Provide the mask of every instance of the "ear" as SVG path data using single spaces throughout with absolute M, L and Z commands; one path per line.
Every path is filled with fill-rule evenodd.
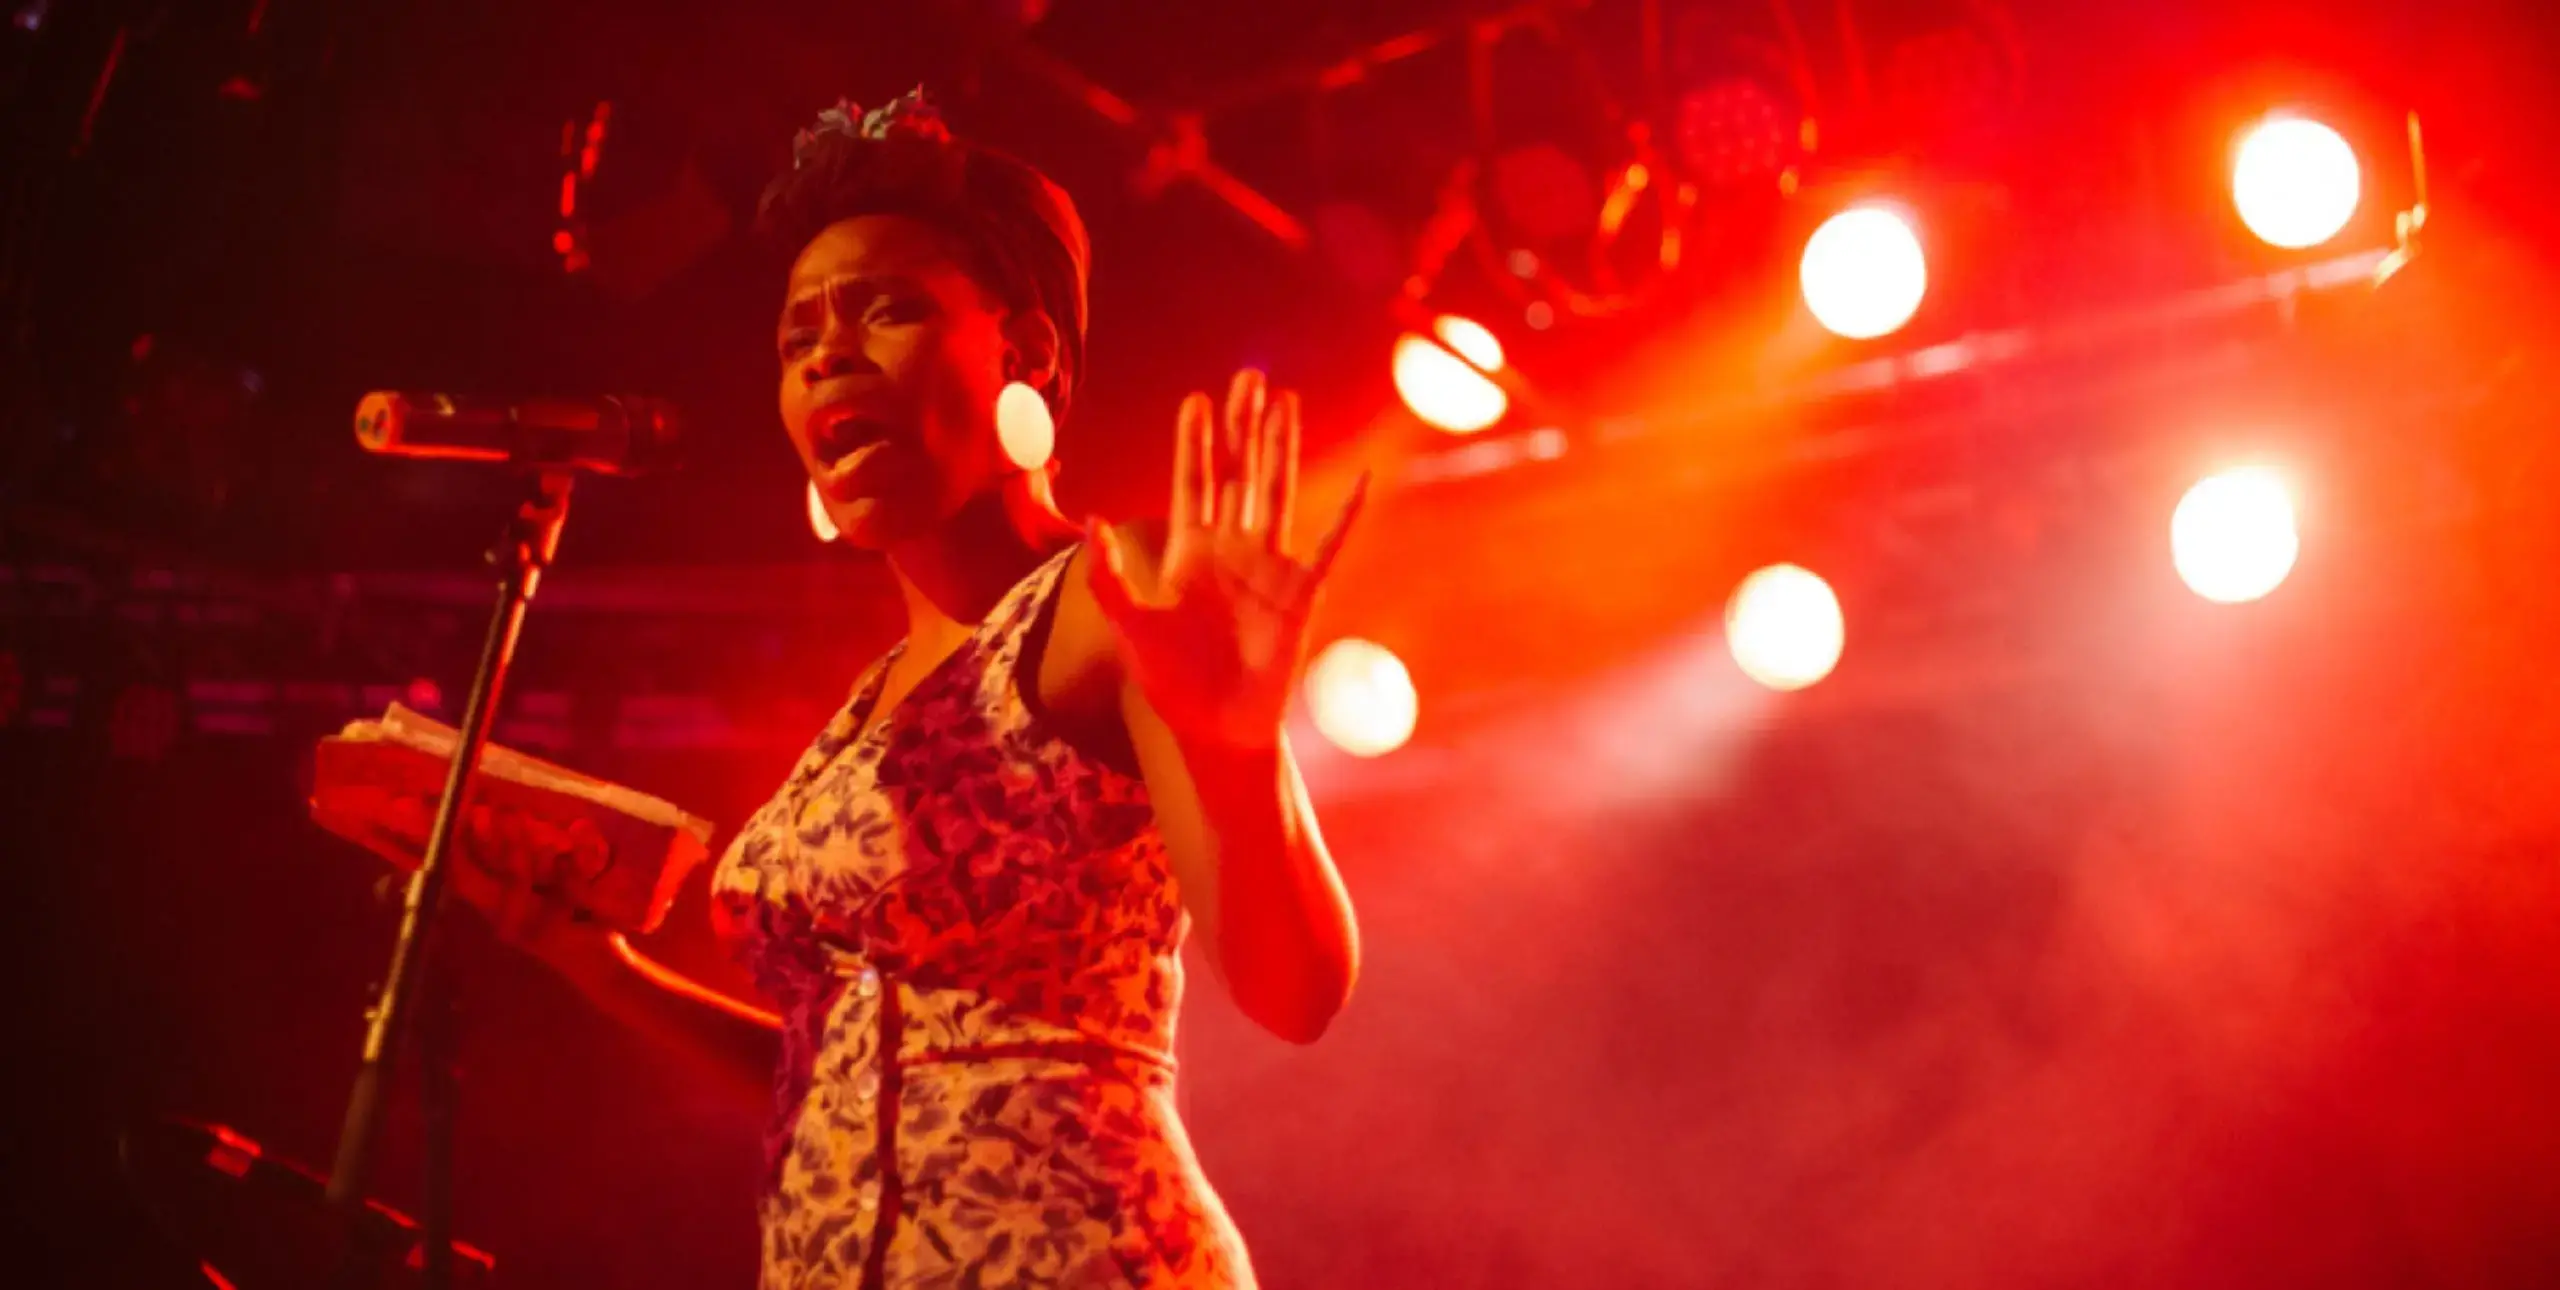
M 1009 313 L 1001 326 L 1007 345 L 1008 379 L 1019 380 L 1044 393 L 1049 393 L 1057 381 L 1059 356 L 1059 334 L 1056 326 L 1043 309 L 1018 309 Z

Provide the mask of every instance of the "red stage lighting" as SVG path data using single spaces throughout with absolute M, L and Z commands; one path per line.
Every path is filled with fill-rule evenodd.
M 1821 680 L 1833 670 L 1845 645 L 1845 622 L 1839 602 L 1829 585 L 1814 572 L 1793 564 L 1778 564 L 1759 569 L 1744 580 L 1728 602 L 1725 617 L 1727 645 L 1740 669 L 1756 683 L 1777 690 L 1800 690 Z
M 2218 603 L 2241 603 L 2266 596 L 2285 580 L 2299 555 L 2299 538 L 2290 490 L 2282 476 L 2265 467 L 2246 467 L 2207 477 L 2188 490 L 2173 513 L 2171 538 L 2173 562 L 2182 580 L 2198 595 Z
M 1684 93 L 1676 106 L 1675 144 L 1689 171 L 1710 187 L 1729 190 L 1772 184 L 1798 153 L 1803 116 L 1759 80 L 1737 74 L 1719 78 Z
M 1505 360 L 1501 345 L 1492 333 L 1474 321 L 1454 315 L 1441 315 L 1433 328 L 1447 349 L 1420 335 L 1407 334 L 1396 342 L 1392 363 L 1394 384 L 1405 403 L 1421 420 L 1452 433 L 1469 434 L 1493 425 L 1509 410 L 1506 392 L 1483 373 L 1501 371 Z M 1464 362 L 1447 350 L 1466 356 Z
M 2243 222 L 2261 239 L 2280 248 L 2299 249 L 2317 246 L 2336 235 L 2353 215 L 2360 198 L 2360 167 L 2354 151 L 2335 129 L 2308 118 L 2277 113 L 2254 127 L 2239 142 L 2233 164 L 2233 198 Z
M 1357 638 L 1343 638 L 1326 647 L 1308 669 L 1303 690 L 1315 727 L 1330 742 L 1353 756 L 1376 757 L 1400 748 L 1410 737 L 1418 714 L 1418 698 L 1404 663 L 1385 647 Z
M 1883 204 L 1861 204 L 1840 212 L 1823 223 L 1807 242 L 1800 265 L 1800 281 L 1806 305 L 1823 328 L 1849 339 L 1872 339 L 1900 329 L 1915 313 L 1928 287 L 1925 254 L 1911 224 L 1897 210 Z

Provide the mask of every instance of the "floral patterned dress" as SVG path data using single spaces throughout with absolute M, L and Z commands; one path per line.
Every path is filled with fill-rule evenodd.
M 1198 1165 L 1174 1107 L 1172 1050 L 1183 979 L 1178 953 L 1188 926 L 1141 781 L 1070 747 L 1024 694 L 1037 669 L 1023 660 L 1026 638 L 1044 634 L 1072 548 L 1018 583 L 969 639 L 866 733 L 892 654 L 873 667 L 777 793 L 742 830 L 714 873 L 715 917 L 785 1016 L 761 1214 L 763 1290 L 921 1290 L 926 1287 L 1251 1287 L 1245 1248 Z

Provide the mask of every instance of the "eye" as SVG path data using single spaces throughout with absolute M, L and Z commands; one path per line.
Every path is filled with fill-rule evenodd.
M 933 302 L 930 297 L 921 295 L 888 295 L 877 298 L 869 311 L 868 321 L 874 325 L 901 325 L 919 322 L 931 316 L 933 309 Z
M 803 329 L 789 332 L 780 337 L 778 344 L 780 357 L 789 360 L 805 355 L 816 344 L 817 332 Z

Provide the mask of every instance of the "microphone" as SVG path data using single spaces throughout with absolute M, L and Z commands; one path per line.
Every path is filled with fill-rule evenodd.
M 604 397 L 503 402 L 447 395 L 376 391 L 361 399 L 355 415 L 355 437 L 366 451 L 396 457 L 491 462 L 550 469 L 573 468 L 630 477 L 677 467 L 682 436 L 680 418 L 669 401 L 639 397 Z

